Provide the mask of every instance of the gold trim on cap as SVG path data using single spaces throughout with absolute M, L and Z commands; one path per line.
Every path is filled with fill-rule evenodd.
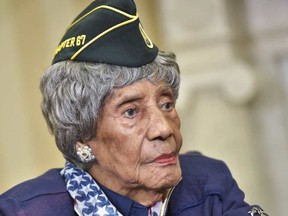
M 138 15 L 136 13 L 136 15 L 132 15 L 118 9 L 110 6 L 102 5 L 97 7 L 85 14 L 81 17 L 75 21 L 71 24 L 70 25 L 67 29 L 66 31 L 67 31 L 76 24 L 84 18 L 92 13 L 97 10 L 102 9 L 106 9 L 111 10 L 115 12 L 123 15 L 127 17 L 132 19 L 133 18 L 136 16 L 137 16 L 138 19 Z
M 70 59 L 70 60 L 74 60 L 80 53 L 90 45 L 103 36 L 112 31 L 120 27 L 131 23 L 135 21 L 136 21 L 139 17 L 137 12 L 136 15 L 132 15 L 122 11 L 116 8 L 114 8 L 110 6 L 103 5 L 98 7 L 97 7 L 87 13 L 78 19 L 74 22 L 68 27 L 67 31 L 75 25 L 84 18 L 86 17 L 95 11 L 101 9 L 105 9 L 113 11 L 129 18 L 129 20 L 123 22 L 113 26 L 103 32 L 92 39 L 79 49 Z
M 154 45 L 153 44 L 151 40 L 147 35 L 145 32 L 143 27 L 141 23 L 139 23 L 139 29 L 144 40 L 147 46 L 147 47 L 152 48 L 153 48 Z
M 113 26 L 103 32 L 95 37 L 85 44 L 83 43 L 85 43 L 86 35 L 81 35 L 81 38 L 85 36 L 85 38 L 78 43 L 80 44 L 76 46 L 83 45 L 78 51 L 74 53 L 74 54 L 70 59 L 70 60 L 74 60 L 81 52 L 94 42 L 103 36 L 112 31 L 122 26 L 127 25 L 135 21 L 139 18 L 138 14 L 136 11 L 136 15 L 132 15 L 113 7 L 105 5 L 101 5 L 93 9 L 79 18 L 71 24 L 69 26 L 66 30 L 66 32 L 74 26 L 83 19 L 88 16 L 92 13 L 100 9 L 105 9 L 113 11 L 126 17 L 130 19 L 123 22 Z M 73 45 L 74 47 L 75 37 L 72 37 L 62 42 L 57 48 L 55 52 L 55 56 L 64 48 L 71 42 L 71 46 Z M 80 37 L 79 35 L 77 38 Z
M 114 11 L 119 13 L 131 19 L 125 21 L 114 26 L 106 30 L 100 34 L 95 37 L 78 50 L 70 59 L 70 60 L 74 60 L 80 53 L 90 45 L 103 36 L 112 31 L 122 26 L 127 25 L 137 20 L 139 16 L 137 12 L 136 15 L 131 15 L 119 10 L 115 8 L 109 7 L 109 9 L 113 9 Z

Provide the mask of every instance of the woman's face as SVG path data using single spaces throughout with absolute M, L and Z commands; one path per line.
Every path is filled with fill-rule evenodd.
M 115 89 L 109 98 L 107 98 L 101 111 L 100 117 L 98 121 L 96 138 L 88 144 L 97 160 L 90 171 L 91 174 L 95 173 L 99 176 L 93 176 L 96 180 L 101 179 L 99 183 L 109 187 L 109 182 L 122 188 L 130 189 L 137 188 L 157 190 L 169 188 L 177 184 L 181 176 L 181 171 L 178 158 L 178 154 L 182 144 L 182 138 L 180 132 L 180 120 L 175 109 L 174 98 L 172 89 L 163 82 L 154 84 L 146 80 L 142 80 L 124 88 Z

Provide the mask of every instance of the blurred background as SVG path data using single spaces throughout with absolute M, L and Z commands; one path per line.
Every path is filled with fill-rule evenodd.
M 288 28 L 288 0 L 187 0 L 178 1 L 168 0 L 136 0 L 140 16 L 146 32 L 154 42 L 163 50 L 175 52 L 181 69 L 182 83 L 177 107 L 182 119 L 182 129 L 184 140 L 183 152 L 197 150 L 208 156 L 224 160 L 230 168 L 239 185 L 245 191 L 247 202 L 260 204 L 270 215 L 285 215 L 288 198 Z M 48 131 L 40 110 L 41 95 L 39 89 L 39 79 L 52 60 L 53 54 L 66 28 L 80 11 L 89 4 L 92 0 L 0 0 L 0 30 L 1 44 L 0 59 L 2 67 L 0 74 L 0 193 L 20 182 L 38 175 L 53 167 L 62 167 L 64 162 L 54 143 L 54 139 Z

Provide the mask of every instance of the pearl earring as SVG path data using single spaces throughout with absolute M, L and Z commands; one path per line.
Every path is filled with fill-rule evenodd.
M 77 149 L 77 154 L 82 162 L 85 163 L 87 163 L 95 159 L 95 157 L 92 153 L 91 148 L 90 148 L 87 146 L 82 146 L 78 148 Z

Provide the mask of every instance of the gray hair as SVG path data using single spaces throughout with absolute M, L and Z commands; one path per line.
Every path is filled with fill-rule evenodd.
M 121 66 L 106 64 L 82 62 L 65 61 L 57 63 L 49 67 L 41 79 L 40 88 L 43 96 L 42 105 L 42 111 L 51 132 L 55 137 L 57 146 L 67 160 L 84 169 L 88 169 L 92 163 L 85 163 L 81 162 L 77 155 L 76 144 L 78 141 L 83 142 L 95 139 L 97 122 L 98 117 L 105 100 L 112 92 L 114 88 L 122 88 L 145 78 L 153 83 L 161 81 L 165 81 L 172 89 L 175 100 L 177 100 L 180 81 L 179 68 L 175 60 L 175 55 L 171 53 L 160 52 L 154 61 L 138 68 L 125 67 Z

